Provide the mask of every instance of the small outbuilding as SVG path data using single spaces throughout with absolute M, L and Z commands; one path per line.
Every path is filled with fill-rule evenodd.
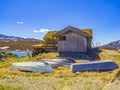
M 33 51 L 32 56 L 34 56 L 44 52 L 56 52 L 57 50 L 57 45 L 55 44 L 35 44 L 37 45 L 33 45 L 32 48 L 33 48 L 32 53 Z
M 60 31 L 55 34 L 56 38 L 57 36 L 58 43 L 58 47 L 57 51 L 60 53 L 85 53 L 91 49 L 92 48 L 91 44 L 92 36 L 92 30 L 90 29 L 80 29 L 75 27 L 69 26 Z

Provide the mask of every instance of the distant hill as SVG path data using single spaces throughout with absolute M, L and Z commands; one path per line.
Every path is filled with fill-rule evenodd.
M 41 43 L 41 40 L 36 39 L 32 38 L 24 38 L 13 36 L 9 36 L 0 34 L 0 47 L 7 46 L 11 47 L 8 49 L 11 50 L 29 50 L 27 49 L 32 50 L 32 45 L 35 44 Z
M 24 38 L 13 36 L 9 36 L 1 34 L 0 35 L 0 39 L 4 39 L 15 40 L 20 40 L 24 39 Z
M 114 41 L 107 44 L 101 47 L 110 47 L 120 49 L 120 40 L 116 41 Z

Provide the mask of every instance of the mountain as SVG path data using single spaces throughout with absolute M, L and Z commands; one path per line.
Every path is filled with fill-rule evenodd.
M 13 36 L 9 36 L 0 34 L 0 47 L 9 46 L 10 47 L 9 50 L 29 50 L 27 49 L 32 50 L 32 45 L 36 44 L 41 43 L 41 40 L 32 38 L 24 38 Z
M 103 46 L 111 47 L 115 48 L 120 49 L 120 40 L 116 40 L 118 41 L 111 42 Z
M 20 40 L 24 39 L 24 38 L 13 36 L 9 36 L 1 34 L 0 35 L 0 39 L 4 39 L 15 40 Z

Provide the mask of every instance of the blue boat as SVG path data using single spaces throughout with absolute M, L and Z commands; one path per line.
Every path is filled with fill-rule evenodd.
M 71 64 L 71 71 L 73 72 L 86 71 L 98 71 L 111 70 L 118 68 L 118 65 L 114 62 L 111 60 L 103 60 L 99 61 L 94 61 L 81 63 L 77 63 Z

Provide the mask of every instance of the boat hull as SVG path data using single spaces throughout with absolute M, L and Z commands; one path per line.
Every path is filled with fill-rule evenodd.
M 102 60 L 100 61 L 94 61 L 81 63 L 77 63 L 71 64 L 71 70 L 72 72 L 85 71 L 99 71 L 106 70 L 110 70 L 118 68 L 118 65 L 114 62 L 111 60 Z
M 52 72 L 52 67 L 48 64 L 43 62 L 31 61 L 27 61 L 29 62 L 24 62 L 14 63 L 10 66 L 10 70 L 17 69 L 24 71 L 37 72 Z

